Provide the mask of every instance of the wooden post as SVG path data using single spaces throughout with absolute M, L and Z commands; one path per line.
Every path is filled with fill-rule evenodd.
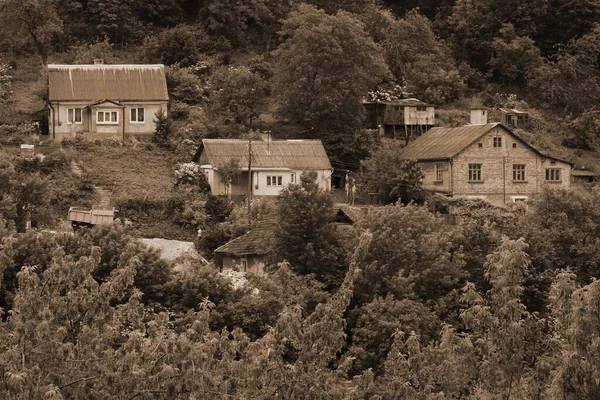
M 248 189 L 247 208 L 248 218 L 250 218 L 251 205 L 252 193 L 252 159 L 252 146 L 251 139 L 249 139 L 248 147 L 249 151 L 248 158 Z

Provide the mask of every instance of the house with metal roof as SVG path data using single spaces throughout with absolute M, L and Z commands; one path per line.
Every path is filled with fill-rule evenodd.
M 226 269 L 233 268 L 238 268 L 240 271 L 258 274 L 262 274 L 269 254 L 271 250 L 270 245 L 273 241 L 275 231 L 277 223 L 277 215 L 267 215 L 251 229 L 251 230 L 219 247 L 214 251 L 217 264 Z
M 408 98 L 389 101 L 366 101 L 362 103 L 366 113 L 365 127 L 368 129 L 378 129 L 388 137 L 408 139 L 418 136 L 435 125 L 435 110 L 434 106 L 414 98 Z
M 265 140 L 213 139 L 203 139 L 194 159 L 206 174 L 213 195 L 250 196 L 276 196 L 286 185 L 298 183 L 301 174 L 305 171 L 315 171 L 317 175 L 317 185 L 326 190 L 331 190 L 331 178 L 333 171 L 330 161 L 320 140 L 273 140 L 269 138 Z M 232 165 L 239 167 L 239 173 L 228 183 L 225 172 Z
M 156 113 L 161 111 L 167 112 L 168 96 L 164 65 L 107 65 L 103 64 L 83 65 L 63 65 L 49 64 L 47 72 L 47 133 L 51 139 L 58 140 L 75 137 L 79 135 L 89 139 L 115 138 L 124 139 L 135 137 L 149 137 L 154 133 L 155 127 L 154 121 Z
M 486 124 L 433 128 L 406 146 L 401 153 L 401 159 L 418 161 L 424 173 L 422 187 L 429 192 L 444 194 L 454 197 L 472 199 L 483 199 L 493 204 L 502 206 L 512 202 L 524 201 L 533 194 L 539 192 L 544 188 L 570 189 L 572 163 L 543 154 L 520 138 L 504 125 L 497 123 Z

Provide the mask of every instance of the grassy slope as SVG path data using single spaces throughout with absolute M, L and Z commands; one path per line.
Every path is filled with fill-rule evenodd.
M 143 144 L 119 147 L 94 145 L 87 147 L 81 147 L 77 149 L 77 156 L 88 177 L 95 184 L 113 191 L 113 199 L 116 201 L 131 198 L 147 198 L 155 200 L 165 199 L 175 195 L 174 186 L 174 167 L 178 158 L 162 149 L 149 149 Z

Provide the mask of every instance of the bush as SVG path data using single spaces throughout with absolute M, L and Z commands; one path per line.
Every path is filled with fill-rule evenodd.
M 173 102 L 170 109 L 170 115 L 172 119 L 177 120 L 184 120 L 188 118 L 190 113 L 189 107 L 187 104 L 180 102 Z
M 176 181 L 175 186 L 186 185 L 196 187 L 203 193 L 209 193 L 211 189 L 206 176 L 198 164 L 194 162 L 188 163 L 181 163 L 177 165 L 175 172 Z

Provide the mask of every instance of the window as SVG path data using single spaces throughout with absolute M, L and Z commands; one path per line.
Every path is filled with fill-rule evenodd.
M 74 123 L 77 124 L 82 124 L 82 109 L 80 108 L 69 108 L 67 111 L 68 114 L 67 119 L 67 123 L 70 124 Z
M 241 270 L 244 272 L 248 271 L 247 270 L 247 259 L 246 257 L 242 257 L 241 260 Z
M 438 182 L 443 182 L 443 164 L 435 164 L 435 181 Z
M 416 107 L 417 111 L 426 111 L 426 107 L 424 106 L 418 106 Z
M 478 147 L 481 148 L 483 147 L 483 143 L 478 143 Z
M 547 168 L 546 171 L 546 181 L 556 182 L 560 182 L 561 180 L 561 169 L 557 168 Z
M 296 175 L 297 174 L 293 173 L 291 175 L 291 183 L 296 183 Z
M 512 147 L 515 148 L 517 148 L 517 143 L 512 143 Z
M 498 147 L 496 148 L 502 147 L 502 137 L 496 136 L 498 137 L 493 137 L 493 147 Z
M 527 196 L 511 196 L 511 198 L 514 203 L 521 202 L 526 202 L 528 198 Z
M 116 111 L 97 111 L 97 123 L 100 124 L 117 124 L 118 122 L 118 112 Z
M 470 181 L 481 182 L 482 180 L 482 164 L 469 164 L 468 167 L 469 167 L 468 174 L 468 180 Z
M 145 120 L 144 110 L 143 106 L 138 108 L 132 108 L 130 111 L 130 122 L 137 123 L 143 123 Z
M 282 176 L 267 176 L 267 186 L 282 186 Z
M 556 161 L 555 160 L 551 160 L 550 163 L 552 165 L 556 165 Z
M 513 181 L 517 181 L 524 182 L 525 180 L 525 165 L 523 164 L 513 164 Z

